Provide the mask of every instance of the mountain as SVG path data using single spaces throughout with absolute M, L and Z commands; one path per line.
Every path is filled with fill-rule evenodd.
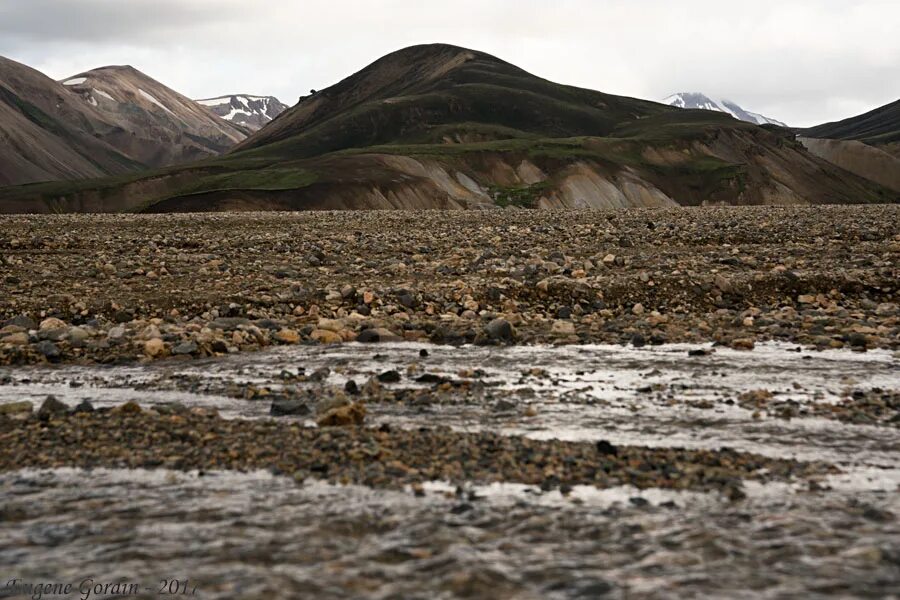
M 900 100 L 858 116 L 801 130 L 799 140 L 814 154 L 848 171 L 869 179 L 900 193 Z
M 99 112 L 68 92 L 64 87 L 34 69 L 0 56 L 0 186 L 51 180 L 94 177 L 124 173 L 142 166 L 98 138 L 108 134 L 112 129 Z
M 130 66 L 107 66 L 75 75 L 61 82 L 69 91 L 78 95 L 107 119 L 116 129 L 99 137 L 136 160 L 150 167 L 160 167 L 219 155 L 246 137 L 248 131 L 218 117 L 208 108 L 198 104 Z
M 306 97 L 224 155 L 178 167 L 121 178 L 0 190 L 0 211 L 142 211 L 289 210 L 407 208 L 609 208 L 717 204 L 784 204 L 896 202 L 897 194 L 809 154 L 788 129 L 741 122 L 724 113 L 686 109 L 552 83 L 486 53 L 438 44 L 407 48 L 388 55 L 329 88 Z
M 220 117 L 230 122 L 235 123 L 251 131 L 257 131 L 283 112 L 289 108 L 273 96 L 256 96 L 241 94 L 206 99 L 196 100 L 197 103 L 207 107 Z
M 891 103 L 873 110 L 864 114 L 806 129 L 800 131 L 804 137 L 815 138 L 851 140 L 858 140 L 870 145 L 881 146 L 889 146 L 893 151 L 900 146 L 900 100 Z
M 681 108 L 710 110 L 729 114 L 742 121 L 762 125 L 768 124 L 787 127 L 784 123 L 744 109 L 733 101 L 721 99 L 714 100 L 701 93 L 684 92 L 671 95 L 664 99 L 662 103 Z

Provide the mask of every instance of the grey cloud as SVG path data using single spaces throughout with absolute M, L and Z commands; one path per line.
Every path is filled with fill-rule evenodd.
M 130 63 L 172 87 L 197 98 L 238 91 L 275 94 L 290 104 L 309 89 L 330 85 L 386 53 L 414 43 L 447 42 L 487 51 L 548 79 L 610 92 L 658 100 L 675 91 L 699 91 L 731 98 L 747 108 L 796 125 L 810 125 L 844 117 L 900 98 L 900 39 L 895 30 L 900 20 L 900 4 L 893 0 L 757 0 L 752 6 L 708 0 L 687 3 L 656 0 L 458 0 L 452 4 L 411 0 L 310 0 L 259 3 L 245 0 L 0 0 L 0 52 L 59 78 L 99 65 Z

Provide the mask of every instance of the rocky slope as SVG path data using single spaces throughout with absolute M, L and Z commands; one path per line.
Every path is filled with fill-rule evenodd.
M 0 57 L 0 186 L 51 180 L 93 177 L 123 173 L 141 167 L 137 163 L 98 138 L 109 134 L 114 129 L 96 109 L 71 94 L 61 85 L 37 71 L 14 61 Z
M 802 130 L 799 139 L 812 153 L 846 170 L 876 182 L 895 191 L 900 191 L 900 100 L 855 117 Z
M 748 122 L 759 125 L 771 124 L 786 127 L 783 122 L 746 110 L 736 103 L 727 99 L 714 100 L 702 93 L 682 92 L 667 97 L 662 102 L 668 105 L 680 108 L 710 110 L 729 114 L 742 121 Z
M 270 122 L 283 112 L 290 108 L 272 96 L 257 96 L 238 94 L 206 99 L 196 100 L 197 103 L 207 107 L 220 117 L 230 122 L 234 123 L 251 131 L 257 131 Z
M 808 153 L 788 129 L 769 125 L 761 127 L 733 119 L 730 115 L 704 110 L 683 110 L 655 103 L 556 84 L 537 77 L 490 55 L 454 46 L 432 45 L 408 48 L 386 56 L 334 86 L 307 97 L 222 157 L 123 180 L 95 182 L 76 186 L 49 186 L 0 192 L 0 211 L 125 211 L 302 210 L 388 208 L 601 208 L 717 204 L 788 204 L 896 202 L 897 193 L 838 168 Z
M 895 191 L 900 193 L 900 156 L 895 156 L 876 146 L 872 146 L 856 140 L 840 140 L 822 139 L 799 137 L 799 141 L 813 154 L 824 159 L 845 170 L 876 182 Z
M 108 66 L 78 74 L 61 82 L 66 87 L 100 112 L 110 122 L 116 125 L 115 129 L 101 138 L 135 159 L 151 167 L 165 166 L 219 155 L 247 136 L 245 130 L 220 118 L 207 108 L 187 98 L 130 66 Z

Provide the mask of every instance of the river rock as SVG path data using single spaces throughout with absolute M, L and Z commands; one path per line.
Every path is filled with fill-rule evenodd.
M 44 339 L 35 345 L 35 350 L 48 359 L 52 360 L 60 357 L 61 353 L 58 346 L 54 343 Z
M 45 319 L 40 323 L 39 330 L 42 331 L 62 329 L 64 330 L 68 327 L 66 323 L 58 318 L 51 317 Z
M 0 404 L 0 414 L 9 415 L 23 413 L 30 413 L 33 409 L 33 404 L 29 401 L 18 401 L 20 402 L 15 402 Z
M 287 344 L 297 344 L 300 340 L 300 336 L 298 332 L 294 329 L 284 328 L 277 332 L 274 336 L 276 340 L 282 343 Z
M 176 355 L 189 355 L 197 352 L 198 348 L 196 342 L 192 341 L 186 341 L 177 345 L 173 348 L 172 353 Z
M 277 399 L 271 403 L 270 414 L 273 416 L 302 416 L 309 415 L 311 411 L 310 407 L 303 400 L 297 399 Z
M 1 338 L 0 339 L 0 343 L 15 345 L 19 346 L 28 344 L 29 340 L 28 334 L 24 332 L 18 332 L 16 333 L 12 333 Z
M 515 336 L 514 330 L 511 324 L 506 319 L 500 318 L 496 318 L 488 323 L 485 327 L 485 331 L 490 338 L 494 340 L 507 342 L 513 340 Z
M 148 340 L 144 343 L 144 351 L 147 356 L 152 357 L 157 357 L 164 353 L 165 349 L 165 344 L 162 339 L 156 338 Z
M 551 328 L 551 331 L 554 335 L 562 337 L 575 335 L 575 325 L 573 322 L 566 320 L 555 320 Z
M 54 416 L 59 416 L 67 414 L 69 409 L 65 404 L 52 395 L 48 395 L 38 410 L 37 414 L 42 420 L 46 420 Z
M 341 427 L 357 425 L 362 425 L 366 415 L 366 408 L 364 404 L 359 402 L 335 408 L 322 416 L 317 420 L 318 427 Z
M 23 314 L 14 317 L 4 322 L 4 326 L 13 325 L 21 327 L 26 331 L 31 330 L 37 329 L 37 325 L 34 320 L 27 316 Z
M 343 342 L 343 338 L 337 333 L 329 330 L 315 329 L 310 334 L 310 338 L 322 344 L 335 344 Z

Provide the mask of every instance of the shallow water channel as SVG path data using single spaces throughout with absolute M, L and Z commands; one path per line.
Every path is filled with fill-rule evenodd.
M 617 444 L 738 449 L 772 456 L 832 462 L 841 470 L 814 491 L 803 483 L 746 484 L 747 499 L 733 502 L 714 494 L 656 490 L 575 488 L 568 496 L 519 485 L 472 486 L 461 496 L 443 481 L 426 486 L 426 495 L 295 481 L 262 473 L 179 473 L 167 471 L 82 470 L 22 471 L 0 474 L 0 573 L 28 581 L 139 581 L 144 596 L 154 598 L 162 579 L 190 580 L 197 597 L 549 598 L 790 597 L 892 597 L 900 587 L 900 430 L 896 423 L 825 418 L 815 407 L 842 403 L 854 392 L 900 390 L 900 358 L 892 352 L 811 351 L 767 343 L 750 352 L 679 345 L 637 349 L 612 346 L 465 348 L 409 344 L 351 345 L 294 347 L 211 360 L 117 367 L 0 368 L 0 403 L 30 399 L 37 405 L 50 393 L 72 406 L 87 398 L 97 407 L 136 399 L 145 408 L 165 401 L 215 408 L 227 418 L 269 418 L 270 398 L 245 400 L 230 392 L 252 386 L 277 394 L 286 387 L 343 386 L 349 378 L 361 384 L 390 369 L 402 374 L 395 388 L 431 388 L 421 375 L 475 382 L 457 402 L 369 404 L 368 423 L 414 428 L 441 425 L 470 431 L 487 430 L 546 439 L 605 440 Z M 792 418 L 777 417 L 734 402 L 741 393 L 761 388 L 792 409 Z M 293 375 L 320 371 L 316 381 L 298 381 Z

